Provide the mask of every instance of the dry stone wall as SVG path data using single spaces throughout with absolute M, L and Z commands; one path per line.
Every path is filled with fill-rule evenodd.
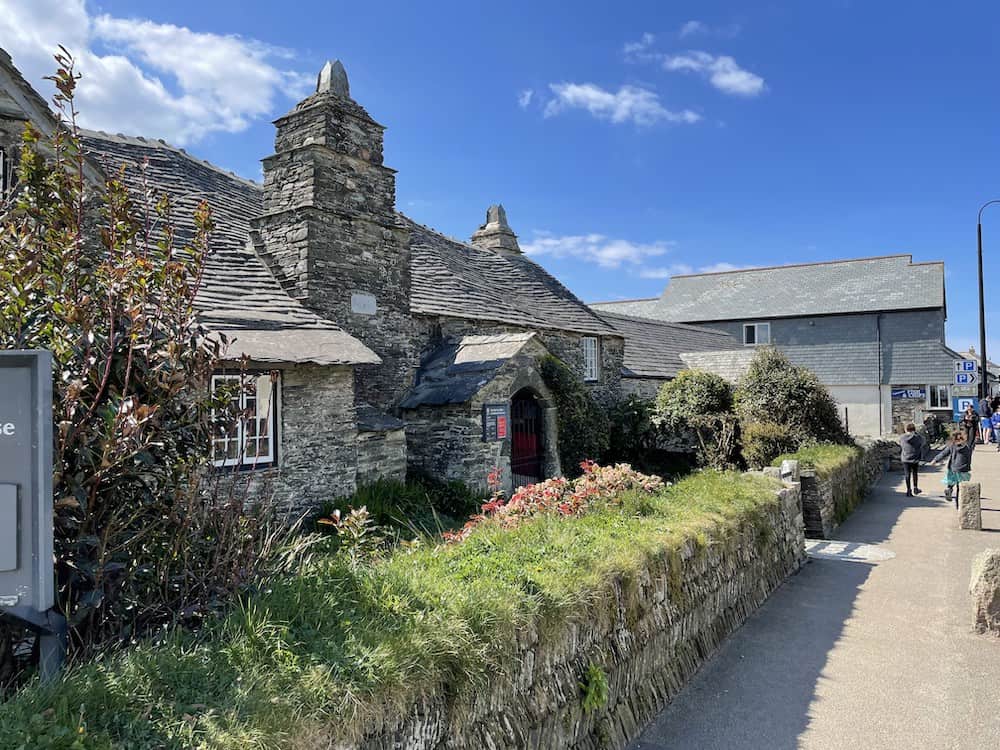
M 782 581 L 800 568 L 805 558 L 798 484 L 776 490 L 774 500 L 756 513 L 747 515 L 732 536 L 713 538 L 704 546 L 691 539 L 678 554 L 658 557 L 634 580 L 616 580 L 608 588 L 606 596 L 553 633 L 523 632 L 514 648 L 510 673 L 498 677 L 477 695 L 451 695 L 444 691 L 427 696 L 403 715 L 390 716 L 355 743 L 337 746 L 362 750 L 438 750 L 466 748 L 502 750 L 622 748 L 663 708 L 730 634 L 744 622 Z M 583 707 L 585 672 L 593 664 L 606 676 L 609 697 L 603 705 L 588 713 Z
M 898 460 L 900 448 L 898 443 L 890 440 L 858 441 L 862 453 L 855 459 L 825 476 L 820 476 L 812 469 L 801 469 L 802 501 L 802 510 L 807 538 L 830 538 L 834 531 L 865 498 L 871 485 L 878 480 L 894 458 Z

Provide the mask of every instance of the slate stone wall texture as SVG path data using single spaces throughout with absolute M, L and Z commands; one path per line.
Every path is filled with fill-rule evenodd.
M 827 477 L 819 477 L 814 470 L 805 468 L 801 472 L 802 513 L 807 537 L 829 539 L 835 530 L 865 498 L 869 488 L 889 467 L 894 458 L 898 460 L 900 448 L 898 443 L 890 440 L 858 441 L 863 453 L 859 458 L 834 471 Z
M 557 451 L 558 427 L 556 412 L 551 396 L 536 368 L 534 355 L 530 351 L 509 360 L 494 378 L 467 403 L 439 406 L 423 406 L 403 412 L 407 439 L 409 468 L 447 481 L 459 480 L 471 487 L 485 492 L 487 488 L 487 475 L 495 466 L 501 470 L 501 486 L 513 490 L 511 467 L 511 439 L 488 443 L 482 440 L 482 406 L 487 403 L 510 402 L 511 397 L 523 389 L 529 389 L 536 397 L 542 410 L 543 426 L 542 446 L 544 454 L 543 468 L 547 477 L 562 474 Z
M 468 748 L 502 750 L 623 748 L 677 693 L 727 636 L 740 626 L 782 581 L 800 568 L 806 558 L 797 484 L 776 490 L 774 503 L 742 519 L 736 534 L 700 547 L 691 539 L 677 556 L 664 555 L 651 561 L 635 580 L 612 582 L 604 598 L 553 633 L 524 632 L 516 645 L 509 677 L 500 676 L 475 696 L 431 694 L 403 715 L 389 716 L 358 742 L 337 747 L 361 750 Z M 580 683 L 591 663 L 601 667 L 608 681 L 608 701 L 590 714 L 583 710 Z
M 403 429 L 380 431 L 359 431 L 357 439 L 357 486 L 369 484 L 381 479 L 405 481 L 407 466 L 407 444 L 406 435 Z
M 282 370 L 279 406 L 278 468 L 239 472 L 227 472 L 231 480 L 246 487 L 250 497 L 271 496 L 281 511 L 292 518 L 310 512 L 326 501 L 353 493 L 357 484 L 358 436 L 355 413 L 353 373 L 349 367 L 328 367 L 305 365 Z
M 632 396 L 643 400 L 654 401 L 660 389 L 667 380 L 659 378 L 621 377 L 621 396 L 626 398 Z
M 264 160 L 264 212 L 253 224 L 260 238 L 258 249 L 288 292 L 313 310 L 333 320 L 376 352 L 384 363 L 358 367 L 356 386 L 359 400 L 389 411 L 411 384 L 421 346 L 415 340 L 409 300 L 411 280 L 409 231 L 395 214 L 395 172 L 382 164 L 383 129 L 354 100 L 323 91 L 300 102 L 292 112 L 277 120 L 276 153 Z

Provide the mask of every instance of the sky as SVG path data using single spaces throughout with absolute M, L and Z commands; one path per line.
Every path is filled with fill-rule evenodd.
M 325 59 L 343 60 L 354 98 L 385 127 L 385 164 L 397 170 L 397 207 L 411 218 L 465 240 L 484 220 L 488 204 L 502 202 L 525 250 L 586 301 L 657 296 L 675 274 L 906 253 L 918 261 L 946 261 L 949 345 L 962 350 L 978 342 L 976 218 L 980 204 L 1000 196 L 999 3 L 880 0 L 573 2 L 344 2 L 170 1 L 0 0 L 0 43 L 29 80 L 47 96 L 52 53 L 60 43 L 73 52 L 83 75 L 78 103 L 85 126 L 162 139 L 251 179 L 261 179 L 260 159 L 273 151 L 273 121 L 311 91 Z M 984 214 L 988 352 L 1000 359 L 1000 205 Z

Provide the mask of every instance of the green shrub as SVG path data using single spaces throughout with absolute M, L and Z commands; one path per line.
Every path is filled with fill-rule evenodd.
M 791 429 L 786 426 L 769 422 L 751 422 L 743 425 L 742 436 L 743 456 L 749 466 L 757 469 L 769 465 L 779 455 L 793 452 L 798 449 L 800 443 L 799 438 Z
M 667 426 L 675 430 L 686 428 L 707 417 L 732 413 L 733 401 L 732 387 L 721 377 L 712 373 L 694 370 L 683 370 L 673 379 L 663 385 L 656 398 L 655 411 Z
M 226 411 L 226 399 L 210 397 L 208 383 L 223 347 L 199 323 L 195 301 L 211 248 L 212 210 L 194 195 L 193 230 L 186 246 L 174 232 L 170 202 L 151 193 L 137 202 L 126 181 L 141 182 L 143 175 L 122 170 L 93 191 L 87 185 L 73 99 L 78 77 L 66 52 L 57 56 L 55 111 L 62 123 L 49 138 L 26 126 L 19 160 L 17 193 L 0 206 L 0 349 L 47 349 L 53 361 L 52 405 L 55 424 L 53 467 L 56 605 L 69 622 L 71 658 L 137 637 L 169 623 L 191 622 L 222 605 L 257 575 L 280 528 L 267 513 L 247 512 L 242 481 L 228 485 L 204 481 L 212 437 L 211 410 Z M 0 631 L 0 664 L 6 663 L 6 637 Z
M 722 470 L 741 468 L 743 463 L 740 453 L 740 431 L 738 422 L 732 413 L 732 388 L 721 376 L 704 371 L 684 370 L 675 378 L 662 386 L 656 400 L 655 412 L 667 429 L 679 434 L 693 434 L 697 440 L 699 461 L 703 465 Z
M 584 678 L 580 681 L 579 686 L 583 694 L 582 706 L 585 713 L 590 713 L 602 707 L 607 703 L 609 692 L 607 677 L 603 669 L 598 664 L 591 662 L 587 668 Z
M 558 450 L 562 471 L 568 477 L 573 478 L 581 474 L 580 464 L 586 460 L 603 461 L 609 446 L 610 423 L 607 411 L 594 400 L 580 378 L 564 363 L 556 357 L 549 355 L 539 359 L 540 373 L 555 401 L 558 419 Z
M 836 443 L 845 442 L 849 439 L 839 418 L 836 404 L 829 392 L 814 373 L 805 368 L 793 365 L 783 354 L 773 347 L 762 347 L 756 353 L 747 371 L 737 386 L 735 393 L 736 412 L 744 424 L 756 422 L 768 422 L 786 426 L 802 442 L 809 439 Z
M 443 531 L 460 527 L 468 517 L 478 512 L 485 498 L 460 482 L 440 482 L 423 475 L 412 475 L 405 481 L 381 479 L 358 487 L 354 494 L 325 503 L 318 511 L 318 518 L 329 518 L 336 510 L 345 516 L 350 510 L 365 507 L 374 524 L 394 532 L 395 536 L 435 535 Z
M 654 417 L 653 402 L 634 396 L 630 396 L 615 403 L 609 410 L 609 445 L 601 463 L 627 463 L 641 471 L 651 471 L 655 462 L 655 456 L 660 429 Z

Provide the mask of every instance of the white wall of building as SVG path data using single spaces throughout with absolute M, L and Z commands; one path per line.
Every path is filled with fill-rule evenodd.
M 861 385 L 845 386 L 827 386 L 838 407 L 838 413 L 843 423 L 845 419 L 845 409 L 849 432 L 856 436 L 876 436 L 880 434 L 885 425 L 891 425 L 891 407 L 889 388 L 884 388 L 885 393 L 880 396 L 878 386 Z M 882 422 L 880 426 L 880 411 L 882 415 Z

